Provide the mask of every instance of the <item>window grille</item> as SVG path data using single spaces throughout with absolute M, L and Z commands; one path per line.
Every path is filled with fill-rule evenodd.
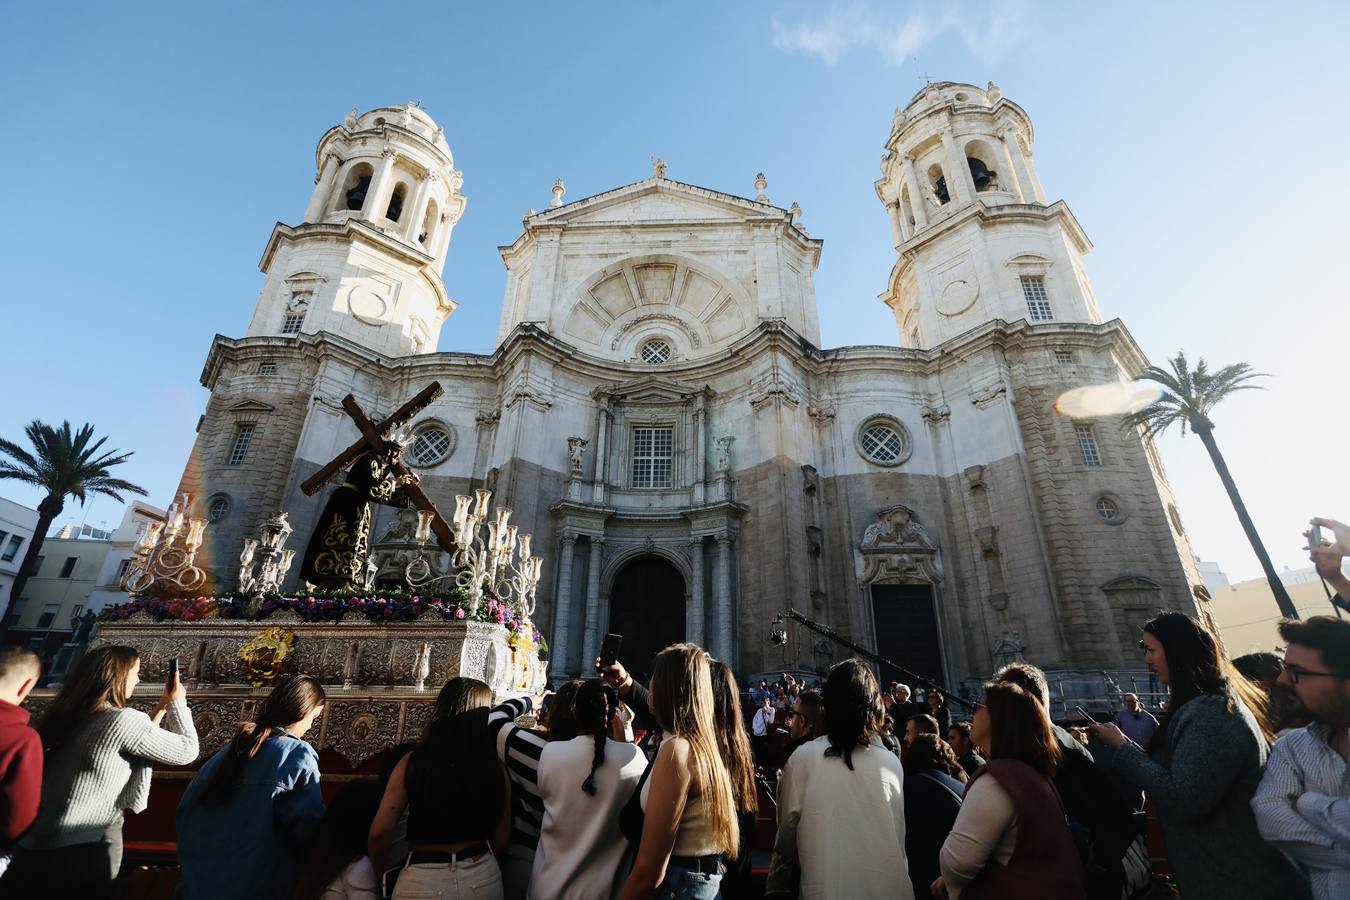
M 212 522 L 217 522 L 224 518 L 228 512 L 230 507 L 229 499 L 223 495 L 217 495 L 210 500 L 207 509 L 208 520 Z
M 665 340 L 657 338 L 650 340 L 643 344 L 640 350 L 640 356 L 643 362 L 650 364 L 661 364 L 669 361 L 673 352 L 671 345 Z
M 304 312 L 298 313 L 286 313 L 283 320 L 282 330 L 282 334 L 289 335 L 295 335 L 300 333 L 305 317 Z
M 1047 321 L 1053 319 L 1053 315 L 1044 284 L 1044 279 L 1040 276 L 1021 276 L 1020 280 L 1023 292 L 1027 305 L 1031 321 Z
M 904 440 L 894 427 L 882 423 L 878 423 L 867 427 L 862 433 L 860 440 L 864 454 L 870 459 L 879 463 L 895 463 L 904 453 Z
M 1100 468 L 1103 464 L 1095 434 L 1091 426 L 1079 425 L 1074 427 L 1075 433 L 1078 441 L 1083 463 L 1088 466 Z
M 673 455 L 673 429 L 669 427 L 637 427 L 633 433 L 632 484 L 634 488 L 668 488 L 672 486 Z
M 1057 350 L 1055 353 L 1055 360 L 1058 365 L 1070 365 L 1074 363 L 1074 354 L 1070 351 Z
M 410 449 L 410 454 L 414 463 L 423 466 L 428 466 L 439 462 L 447 456 L 451 447 L 451 436 L 447 430 L 438 426 L 427 426 L 418 431 Z
M 237 427 L 233 444 L 226 465 L 235 466 L 242 465 L 246 459 L 256 425 L 251 424 L 244 424 Z

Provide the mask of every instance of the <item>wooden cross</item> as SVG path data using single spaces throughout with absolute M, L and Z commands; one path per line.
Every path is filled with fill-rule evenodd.
M 348 393 L 341 405 L 361 433 L 361 437 L 302 484 L 300 489 L 307 495 L 313 495 L 351 463 L 367 451 L 379 452 L 387 446 L 386 435 L 424 408 L 444 392 L 439 382 L 434 382 L 377 424 L 371 422 L 352 395 Z M 418 509 L 432 514 L 432 530 L 440 547 L 453 555 L 456 548 L 453 531 L 433 502 L 421 488 L 416 475 L 406 468 L 399 453 L 392 460 L 391 469 L 399 481 L 406 497 Z

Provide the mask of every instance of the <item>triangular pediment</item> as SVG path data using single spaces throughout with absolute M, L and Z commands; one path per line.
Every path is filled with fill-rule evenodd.
M 248 413 L 269 413 L 275 410 L 275 407 L 259 400 L 245 399 L 234 404 L 228 407 L 228 411 L 235 414 Z
M 547 210 L 528 219 L 529 224 L 587 224 L 612 222 L 673 221 L 742 221 L 747 219 L 768 217 L 772 218 L 785 217 L 787 212 L 768 204 L 663 178 L 651 178 L 642 181 L 566 204 L 555 209 Z
M 607 398 L 614 401 L 633 403 L 661 403 L 682 402 L 701 393 L 711 396 L 712 392 L 706 385 L 701 386 L 655 375 L 650 375 L 624 382 L 613 383 L 596 388 L 592 395 L 598 399 Z

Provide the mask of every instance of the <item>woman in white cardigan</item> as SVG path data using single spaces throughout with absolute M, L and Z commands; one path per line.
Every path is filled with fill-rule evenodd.
M 46 751 L 40 815 L 22 842 L 0 886 L 0 896 L 50 896 L 54 892 L 87 899 L 108 896 L 121 864 L 123 811 L 139 812 L 147 808 L 152 764 L 188 765 L 198 756 L 198 740 L 179 679 L 166 687 L 151 715 L 129 707 L 127 703 L 139 680 L 140 660 L 136 650 L 123 646 L 102 646 L 92 650 L 81 659 L 38 727 Z
M 608 738 L 620 699 L 613 687 L 597 679 L 585 681 L 577 690 L 572 706 L 580 735 L 570 740 L 550 742 L 541 752 L 538 770 L 538 785 L 545 810 L 528 893 L 529 900 L 596 900 L 619 896 L 628 867 L 628 845 L 619 830 L 619 813 L 636 788 L 646 767 L 646 760 L 637 746 Z

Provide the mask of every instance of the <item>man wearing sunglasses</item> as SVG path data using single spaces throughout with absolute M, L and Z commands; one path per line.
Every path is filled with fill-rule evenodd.
M 1252 805 L 1262 837 L 1297 861 L 1309 876 L 1315 899 L 1350 898 L 1350 672 L 1350 621 L 1317 615 L 1303 621 L 1284 621 L 1278 629 L 1287 646 L 1279 683 L 1292 689 L 1314 720 L 1311 725 L 1291 731 L 1275 743 Z

